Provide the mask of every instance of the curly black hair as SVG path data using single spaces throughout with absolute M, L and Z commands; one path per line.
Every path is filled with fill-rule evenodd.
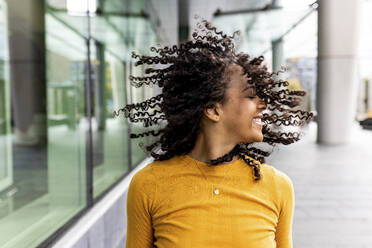
M 239 33 L 238 31 L 229 36 L 218 30 L 209 22 L 203 19 L 198 25 L 198 29 L 193 34 L 193 39 L 176 46 L 159 48 L 151 47 L 151 51 L 155 52 L 156 56 L 142 56 L 133 52 L 132 57 L 138 60 L 134 66 L 145 65 L 151 65 L 145 69 L 146 76 L 130 76 L 131 84 L 136 87 L 156 85 L 162 88 L 162 93 L 140 103 L 129 104 L 113 113 L 117 116 L 122 112 L 132 122 L 143 122 L 144 127 L 151 127 L 156 126 L 159 127 L 139 134 L 131 134 L 130 138 L 138 138 L 151 135 L 159 138 L 145 148 L 155 160 L 166 160 L 178 155 L 188 154 L 194 147 L 204 109 L 212 107 L 217 103 L 225 101 L 227 85 L 229 81 L 229 73 L 227 68 L 234 63 L 241 66 L 247 78 L 247 84 L 255 87 L 257 96 L 265 102 L 270 113 L 263 114 L 263 142 L 273 146 L 280 144 L 287 145 L 300 140 L 300 132 L 282 132 L 279 126 L 305 126 L 313 117 L 313 113 L 295 109 L 301 102 L 306 92 L 302 91 L 290 91 L 285 88 L 289 83 L 277 77 L 282 70 L 278 72 L 269 72 L 264 62 L 264 56 L 252 58 L 247 54 L 235 52 L 234 39 Z M 244 160 L 247 165 L 252 166 L 255 180 L 261 179 L 260 166 L 271 153 L 256 147 L 254 143 L 239 143 L 228 153 L 210 162 L 211 165 L 218 165 L 232 160 L 237 155 Z

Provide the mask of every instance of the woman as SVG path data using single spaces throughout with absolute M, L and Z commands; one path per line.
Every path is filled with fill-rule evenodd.
M 155 84 L 162 88 L 162 93 L 141 103 L 127 105 L 121 111 L 133 122 L 143 122 L 145 127 L 161 126 L 140 134 L 131 134 L 132 139 L 152 135 L 159 138 L 146 148 L 155 160 L 135 174 L 129 186 L 127 202 L 127 248 L 139 248 L 156 247 L 160 248 L 239 247 L 269 248 L 273 247 L 286 248 L 292 247 L 292 223 L 294 208 L 294 190 L 290 178 L 282 172 L 265 163 L 265 158 L 271 153 L 263 150 L 262 145 L 289 144 L 299 140 L 299 132 L 280 132 L 281 126 L 302 126 L 312 118 L 312 113 L 294 109 L 300 102 L 303 91 L 289 91 L 284 88 L 288 83 L 274 77 L 279 73 L 269 73 L 263 62 L 263 56 L 251 59 L 247 54 L 235 53 L 233 37 L 217 31 L 209 22 L 203 20 L 199 25 L 198 33 L 193 33 L 193 40 L 182 44 L 178 47 L 150 48 L 158 55 L 148 56 L 133 55 L 137 60 L 136 65 L 165 65 L 160 68 L 147 68 L 145 77 L 131 77 L 132 84 L 138 87 Z

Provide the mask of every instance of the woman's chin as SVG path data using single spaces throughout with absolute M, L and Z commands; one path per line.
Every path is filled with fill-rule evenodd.
M 263 135 L 260 135 L 257 140 L 256 142 L 262 142 L 264 138 Z
M 262 132 L 259 132 L 256 137 L 256 141 L 254 142 L 262 142 L 264 138 Z
M 262 142 L 264 138 L 262 133 L 257 135 L 256 136 L 244 139 L 244 142 L 242 143 L 255 143 Z

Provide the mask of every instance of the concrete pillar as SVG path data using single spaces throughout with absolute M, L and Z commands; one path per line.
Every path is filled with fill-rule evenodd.
M 283 45 L 283 40 L 281 37 L 280 39 L 274 40 L 272 42 L 272 71 L 279 71 L 281 68 L 282 65 L 283 67 L 285 63 L 283 51 L 284 50 Z M 280 74 L 278 76 L 280 77 L 284 74 Z
M 282 65 L 283 67 L 285 63 L 284 56 L 284 52 L 283 54 L 284 49 L 283 44 L 283 39 L 281 36 L 281 38 L 274 40 L 272 40 L 272 71 L 279 71 L 281 68 Z M 272 3 L 273 7 L 281 7 L 281 0 L 273 0 Z M 283 74 L 279 74 L 278 76 L 279 78 L 283 77 Z M 276 21 L 280 21 L 281 23 L 281 19 Z
M 179 22 L 178 29 L 178 39 L 179 43 L 185 42 L 191 37 L 189 23 L 189 8 L 190 4 L 188 0 L 178 0 L 178 24 Z
M 317 142 L 325 144 L 343 144 L 349 142 L 351 129 L 356 112 L 357 75 L 357 49 L 359 33 L 360 0 L 319 0 L 318 17 L 318 58 L 317 115 L 318 129 Z

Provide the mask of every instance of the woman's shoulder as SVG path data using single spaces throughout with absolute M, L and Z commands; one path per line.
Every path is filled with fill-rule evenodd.
M 185 166 L 182 156 L 175 156 L 167 160 L 157 161 L 153 161 L 146 165 L 135 174 L 135 177 L 142 178 L 142 179 L 151 180 L 154 176 L 158 176 L 162 174 L 167 174 L 172 171 L 179 169 L 181 168 L 179 167 Z
M 268 186 L 273 193 L 277 198 L 280 205 L 283 204 L 283 201 L 294 198 L 294 189 L 293 184 L 291 179 L 286 172 L 283 171 L 270 165 L 263 163 L 262 162 L 261 167 L 263 176 L 265 179 L 263 184 Z
M 156 190 L 159 186 L 159 182 L 163 183 L 170 181 L 167 179 L 171 178 L 174 173 L 176 173 L 176 170 L 179 171 L 182 161 L 180 161 L 180 157 L 174 157 L 168 160 L 158 161 L 153 161 L 146 165 L 142 168 L 137 171 L 133 176 L 130 182 L 130 189 L 133 191 L 141 192 L 154 197 Z
M 264 163 L 262 163 L 261 166 L 261 170 L 262 170 L 264 175 L 269 175 L 267 176 L 271 179 L 270 180 L 281 186 L 293 187 L 293 184 L 291 179 L 287 173 L 271 165 Z

